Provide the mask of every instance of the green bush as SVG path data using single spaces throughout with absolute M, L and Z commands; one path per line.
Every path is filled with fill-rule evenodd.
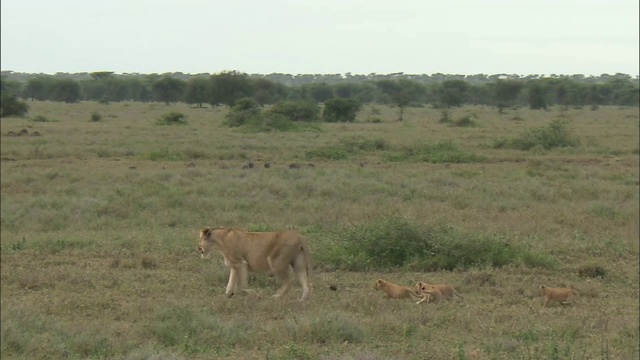
M 17 116 L 21 117 L 27 114 L 29 109 L 28 105 L 23 101 L 19 100 L 15 94 L 2 93 L 0 101 L 0 117 Z
M 301 100 L 297 101 L 284 101 L 274 104 L 272 108 L 268 110 L 268 114 L 279 114 L 292 121 L 297 122 L 311 122 L 319 119 L 320 109 L 317 104 L 309 101 Z
M 226 116 L 226 125 L 232 127 L 238 127 L 250 124 L 256 125 L 262 123 L 261 114 L 261 110 L 259 105 L 253 98 L 242 98 L 235 103 L 231 108 L 229 112 Z
M 520 264 L 528 266 L 547 267 L 552 264 L 549 259 L 515 246 L 502 236 L 462 232 L 449 226 L 435 225 L 423 230 L 407 219 L 395 217 L 388 217 L 372 223 L 335 230 L 331 236 L 334 241 L 317 255 L 327 267 L 352 271 L 387 270 L 408 267 L 414 270 L 423 271 L 466 269 L 485 266 L 501 267 L 511 264 Z
M 502 148 L 512 148 L 522 150 L 529 150 L 536 147 L 540 147 L 547 150 L 555 148 L 570 147 L 576 147 L 580 142 L 573 136 L 570 128 L 568 128 L 567 121 L 559 119 L 553 119 L 549 125 L 527 130 L 520 137 L 513 139 L 506 139 L 502 138 L 494 141 L 493 147 L 497 149 Z
M 322 116 L 326 122 L 355 122 L 358 111 L 362 108 L 362 104 L 355 99 L 349 98 L 333 98 L 326 101 Z
M 93 122 L 98 122 L 102 120 L 102 115 L 99 113 L 95 111 L 91 113 L 90 121 L 91 120 Z
M 183 125 L 187 124 L 186 120 L 186 116 L 184 114 L 177 112 L 171 112 L 169 113 L 164 115 L 158 120 L 158 124 L 161 125 Z

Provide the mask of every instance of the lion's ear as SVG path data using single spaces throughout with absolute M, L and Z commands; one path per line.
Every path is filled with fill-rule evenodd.
M 201 234 L 205 236 L 208 236 L 211 231 L 211 228 L 207 227 L 208 228 L 205 228 L 201 230 Z

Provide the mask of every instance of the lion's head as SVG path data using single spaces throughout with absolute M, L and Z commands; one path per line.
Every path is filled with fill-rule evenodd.
M 213 233 L 212 228 L 205 228 L 200 230 L 199 243 L 197 249 L 200 254 L 202 258 L 208 257 L 213 249 L 213 240 L 212 242 Z

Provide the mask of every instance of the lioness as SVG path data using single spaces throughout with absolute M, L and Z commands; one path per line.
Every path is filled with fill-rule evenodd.
M 248 271 L 264 273 L 275 275 L 281 280 L 282 286 L 274 297 L 279 297 L 285 294 L 290 288 L 289 275 L 290 267 L 293 269 L 302 287 L 302 295 L 300 300 L 306 300 L 310 298 L 311 292 L 309 277 L 310 260 L 308 247 L 302 235 L 294 231 L 270 232 L 249 232 L 231 228 L 207 228 L 200 230 L 198 250 L 203 258 L 208 256 L 213 249 L 223 254 L 225 265 L 230 268 L 230 274 L 225 294 L 229 297 L 234 295 L 239 280 L 241 289 L 247 286 L 248 278 Z
M 416 291 L 410 287 L 398 285 L 390 282 L 388 282 L 382 279 L 378 279 L 374 285 L 374 289 L 381 290 L 386 294 L 386 298 L 391 299 L 410 299 L 411 296 L 420 297 Z
M 452 299 L 457 296 L 463 299 L 465 298 L 457 292 L 455 288 L 451 285 L 445 284 L 433 284 L 418 282 L 416 285 L 416 290 L 420 293 L 426 292 L 427 288 L 434 288 L 438 290 L 441 294 L 441 298 L 448 300 Z
M 568 288 L 554 288 L 543 285 L 539 289 L 540 295 L 545 297 L 543 307 L 546 307 L 549 302 L 557 302 L 562 305 L 573 304 L 579 295 L 579 294 L 576 290 Z
M 431 285 L 427 286 L 423 285 L 420 290 L 421 294 L 423 295 L 421 300 L 420 300 L 415 304 L 428 303 L 432 303 L 439 304 L 442 298 L 442 292 L 437 288 Z

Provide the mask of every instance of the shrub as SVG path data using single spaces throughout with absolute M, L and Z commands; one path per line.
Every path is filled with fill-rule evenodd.
M 583 264 L 585 265 L 581 265 L 578 269 L 578 275 L 582 277 L 593 278 L 604 278 L 606 274 L 606 272 L 604 268 L 598 265 L 594 264 Z
M 183 125 L 187 124 L 186 120 L 186 116 L 184 114 L 177 112 L 171 112 L 164 115 L 158 120 L 158 124 L 161 125 Z
M 21 117 L 28 113 L 29 108 L 27 104 L 23 101 L 19 100 L 16 95 L 12 94 L 2 93 L 0 101 L 0 117 L 17 116 Z
M 302 100 L 297 101 L 285 101 L 274 104 L 272 108 L 268 110 L 268 114 L 279 114 L 292 121 L 298 122 L 300 121 L 309 122 L 318 120 L 320 113 L 320 108 L 313 102 Z
M 253 98 L 242 98 L 235 103 L 231 108 L 229 112 L 226 116 L 226 120 L 225 124 L 231 127 L 238 127 L 249 124 L 261 124 L 261 111 L 258 103 Z
M 466 127 L 475 126 L 475 123 L 470 115 L 466 115 L 454 121 L 453 121 L 452 125 L 456 127 Z
M 318 257 L 329 267 L 354 271 L 379 270 L 387 270 L 406 267 L 419 271 L 466 269 L 485 266 L 501 267 L 511 264 L 522 264 L 528 266 L 547 267 L 551 265 L 550 259 L 529 252 L 512 244 L 504 237 L 497 235 L 488 235 L 462 232 L 446 225 L 435 225 L 423 230 L 407 219 L 395 217 L 381 219 L 372 223 L 337 230 L 331 236 L 337 240 L 325 247 Z
M 37 115 L 32 118 L 31 121 L 36 122 L 48 122 L 52 121 L 47 117 L 43 115 Z
M 355 122 L 358 111 L 362 108 L 362 104 L 355 99 L 349 98 L 334 98 L 325 102 L 325 106 L 323 112 L 323 119 L 328 122 Z
M 481 156 L 465 152 L 455 144 L 450 142 L 443 142 L 432 145 L 424 144 L 402 147 L 400 151 L 391 154 L 386 158 L 390 161 L 419 161 L 433 163 L 462 163 L 481 162 L 485 159 Z
M 494 141 L 493 148 L 502 148 L 507 147 L 522 150 L 529 150 L 539 146 L 547 150 L 562 147 L 573 147 L 579 144 L 578 140 L 574 138 L 570 129 L 569 129 L 565 120 L 555 119 L 549 125 L 537 128 L 531 129 L 523 133 L 520 137 L 513 139 L 501 139 Z
M 93 122 L 98 122 L 102 120 L 102 115 L 100 113 L 93 111 L 91 114 L 90 120 Z

